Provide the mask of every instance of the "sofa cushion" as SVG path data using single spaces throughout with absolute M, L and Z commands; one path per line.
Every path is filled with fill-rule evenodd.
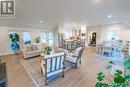
M 35 45 L 32 45 L 32 51 L 37 51 L 38 49 L 39 48 Z
M 27 54 L 32 54 L 35 53 L 33 54 L 39 53 L 39 54 L 43 51 L 39 50 L 35 50 L 37 51 L 28 51 Z
M 33 45 L 26 45 L 26 51 L 33 51 L 32 46 Z
M 43 49 L 44 47 L 43 48 L 44 44 L 40 43 L 33 43 L 31 44 L 37 46 L 38 49 Z

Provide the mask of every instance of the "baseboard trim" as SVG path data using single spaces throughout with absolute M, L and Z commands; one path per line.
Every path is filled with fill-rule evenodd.
M 8 52 L 2 52 L 1 51 L 0 56 L 11 55 L 9 54 L 14 54 L 14 52 L 12 51 Z

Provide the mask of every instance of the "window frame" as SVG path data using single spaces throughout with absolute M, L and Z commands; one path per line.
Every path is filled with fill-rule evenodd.
M 24 42 L 24 38 L 23 33 L 25 32 L 29 32 L 30 34 L 30 40 L 32 44 L 32 42 L 31 31 L 21 31 L 21 33 L 22 43 L 25 44 Z
M 45 33 L 46 37 L 46 42 L 49 46 L 49 33 L 52 33 L 53 35 L 53 44 L 51 45 L 54 45 L 54 32 L 52 31 L 41 31 L 40 34 L 40 42 L 43 43 L 42 41 L 41 34 L 41 33 Z

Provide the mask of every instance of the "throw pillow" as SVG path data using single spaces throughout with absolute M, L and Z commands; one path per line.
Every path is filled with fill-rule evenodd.
M 37 46 L 36 45 L 32 45 L 32 50 L 34 51 L 38 50 Z
M 33 51 L 32 48 L 32 46 L 30 45 L 26 45 L 26 50 L 29 51 Z

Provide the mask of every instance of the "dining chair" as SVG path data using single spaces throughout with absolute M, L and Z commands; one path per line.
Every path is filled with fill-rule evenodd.
M 102 44 L 97 44 L 96 47 L 96 53 L 100 55 L 102 55 L 102 54 L 103 48 L 102 50 L 103 46 Z
M 77 70 L 77 64 L 80 63 L 81 65 L 81 58 L 84 48 L 83 47 L 79 47 L 75 50 L 74 54 L 70 55 L 68 55 L 70 54 L 66 55 L 65 61 L 66 59 L 66 63 L 67 62 L 74 64 L 74 66 Z
M 104 56 L 105 53 L 109 54 L 106 56 L 111 57 L 112 53 L 112 47 L 110 46 L 103 46 L 102 56 Z
M 54 77 L 60 74 L 61 74 L 63 78 L 64 76 L 64 69 L 65 65 L 64 67 L 65 56 L 64 52 L 60 52 L 62 53 L 58 53 L 50 55 L 45 55 L 44 60 L 42 60 L 41 65 L 41 71 L 44 75 L 45 79 L 45 84 L 47 85 L 49 81 L 53 80 L 52 79 L 52 77 Z

